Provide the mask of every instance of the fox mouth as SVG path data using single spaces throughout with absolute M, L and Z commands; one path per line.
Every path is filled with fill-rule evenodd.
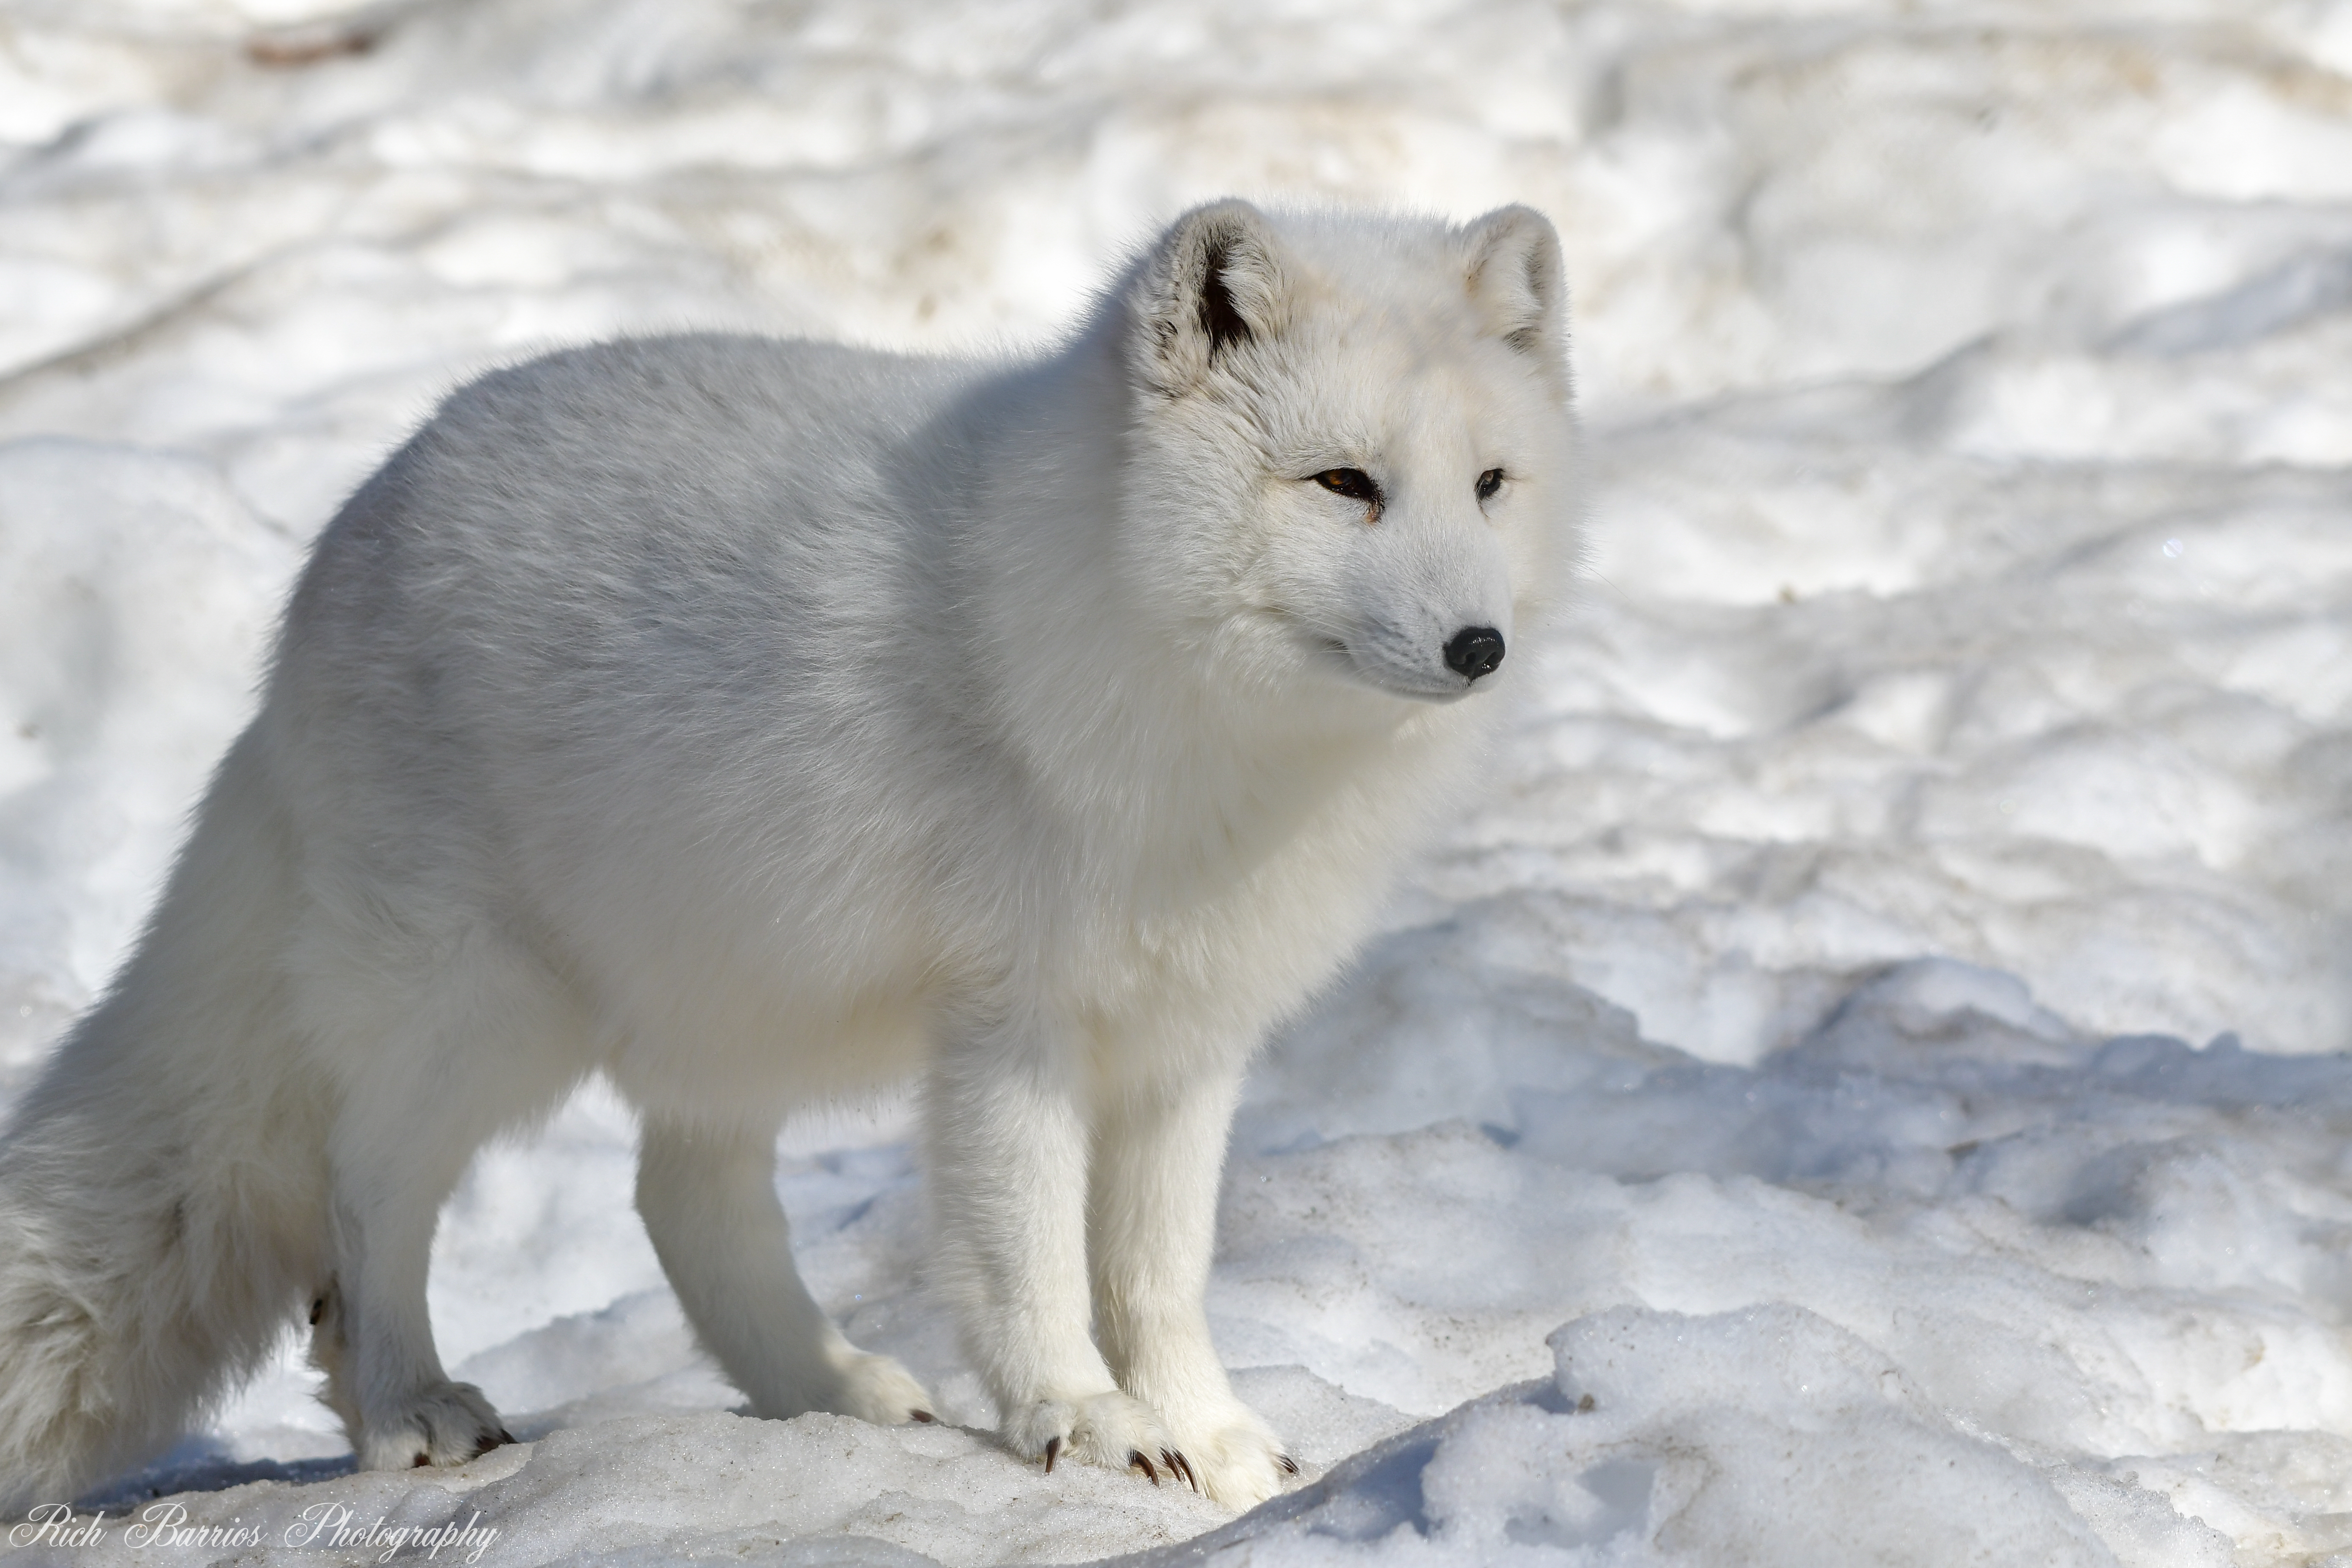
M 1388 695 L 1422 702 L 1450 703 L 1468 694 L 1474 683 L 1451 675 L 1425 675 L 1419 671 L 1400 668 L 1341 638 L 1326 635 L 1314 637 L 1315 644 L 1327 666 L 1356 686 L 1372 689 Z
M 1261 613 L 1283 626 L 1295 643 L 1307 653 L 1310 666 L 1335 677 L 1352 687 L 1418 702 L 1448 704 L 1472 691 L 1474 684 L 1449 672 L 1422 671 L 1380 657 L 1372 648 L 1381 639 L 1375 627 L 1370 636 L 1350 639 L 1288 610 L 1265 606 Z

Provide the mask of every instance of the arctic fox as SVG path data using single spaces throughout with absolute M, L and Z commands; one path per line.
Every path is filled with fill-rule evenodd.
M 957 362 L 729 335 L 638 340 L 557 353 L 465 386 L 352 498 L 322 534 L 288 609 L 259 714 L 227 752 L 136 954 L 26 1094 L 0 1151 L 0 1507 L 61 1499 L 150 1451 L 266 1356 L 299 1313 L 362 1467 L 460 1464 L 507 1438 L 496 1412 L 439 1364 L 425 1311 L 436 1213 L 481 1143 L 603 1072 L 643 1113 L 637 1206 L 698 1339 L 762 1415 L 828 1410 L 884 1423 L 929 1419 L 926 1392 L 898 1363 L 851 1345 L 799 1281 L 772 1177 L 778 1127 L 795 1109 L 923 1074 L 938 1279 L 1016 1455 L 1172 1476 L 1235 1508 L 1266 1498 L 1295 1467 L 1220 1367 L 1202 1305 L 1224 1145 L 1244 1064 L 1265 1032 L 1344 961 L 1415 836 L 1463 799 L 1499 705 L 1489 696 L 1556 595 L 1575 551 L 1577 478 L 1558 237 L 1535 211 L 1507 206 L 1472 223 L 1264 213 L 1234 200 L 1191 211 L 1139 257 L 1056 352 L 1029 363 Z

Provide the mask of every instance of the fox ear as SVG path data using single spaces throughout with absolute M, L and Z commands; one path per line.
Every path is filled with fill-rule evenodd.
M 1550 221 L 1530 207 L 1515 204 L 1493 211 L 1459 231 L 1471 300 L 1490 331 L 1517 351 L 1539 358 L 1549 366 L 1559 363 L 1564 354 L 1566 300 L 1559 241 Z
M 1258 208 L 1236 198 L 1195 208 L 1171 225 L 1142 268 L 1131 300 L 1138 335 L 1132 350 L 1145 377 L 1171 397 L 1192 387 L 1218 362 L 1242 346 L 1278 335 L 1286 322 L 1287 284 L 1271 226 Z

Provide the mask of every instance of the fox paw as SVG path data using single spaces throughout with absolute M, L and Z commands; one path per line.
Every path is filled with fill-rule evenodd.
M 421 1389 L 399 1409 L 371 1423 L 355 1446 L 361 1468 L 385 1469 L 461 1465 L 514 1439 L 478 1389 L 470 1384 L 444 1382 Z
M 1298 1474 L 1298 1467 L 1269 1426 L 1251 1410 L 1237 1404 L 1213 1422 L 1177 1428 L 1199 1489 L 1214 1501 L 1237 1511 L 1247 1510 L 1280 1491 L 1286 1480 Z
M 1028 1459 L 1043 1459 L 1049 1473 L 1058 1463 L 1079 1462 L 1138 1473 L 1157 1485 L 1168 1479 L 1198 1489 L 1195 1473 L 1186 1454 L 1177 1447 L 1157 1413 L 1139 1400 L 1116 1390 L 1076 1398 L 1038 1400 L 1015 1410 L 1003 1425 L 1003 1436 L 1015 1453 Z
M 935 1422 L 930 1397 L 917 1380 L 893 1357 L 857 1352 L 843 1359 L 838 1365 L 842 1384 L 836 1400 L 829 1405 L 835 1412 L 877 1425 Z

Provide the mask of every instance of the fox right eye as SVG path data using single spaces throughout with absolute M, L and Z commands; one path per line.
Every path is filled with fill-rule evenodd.
M 1323 471 L 1313 476 L 1314 481 L 1333 492 L 1370 504 L 1376 504 L 1381 498 L 1378 487 L 1368 474 L 1354 468 L 1340 468 Z

